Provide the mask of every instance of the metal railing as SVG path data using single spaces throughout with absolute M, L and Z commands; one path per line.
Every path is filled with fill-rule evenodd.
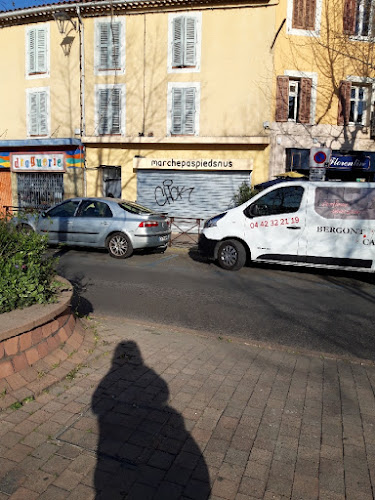
M 206 219 L 197 218 L 175 217 L 170 217 L 171 223 L 171 229 L 172 233 L 169 245 L 170 246 L 178 244 L 187 245 L 194 243 L 196 244 L 200 233 L 203 227 L 204 221 Z

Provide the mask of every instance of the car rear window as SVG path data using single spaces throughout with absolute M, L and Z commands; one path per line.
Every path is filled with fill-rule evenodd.
M 118 205 L 124 210 L 131 213 L 140 215 L 143 214 L 147 214 L 154 213 L 154 211 L 141 205 L 131 202 L 127 202 L 121 201 Z

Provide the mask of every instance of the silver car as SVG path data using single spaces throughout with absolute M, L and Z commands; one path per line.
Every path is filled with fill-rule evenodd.
M 18 228 L 37 231 L 42 234 L 47 234 L 50 244 L 63 243 L 70 245 L 86 246 L 98 248 L 107 248 L 111 256 L 115 258 L 127 258 L 132 254 L 134 249 L 166 247 L 170 239 L 171 229 L 171 221 L 165 214 L 161 214 L 136 203 L 113 198 L 76 198 L 66 200 L 38 215 L 29 215 L 14 220 Z

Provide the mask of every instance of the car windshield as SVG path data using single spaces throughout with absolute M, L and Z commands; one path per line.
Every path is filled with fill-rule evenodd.
M 131 213 L 138 214 L 147 214 L 154 213 L 154 211 L 150 209 L 132 202 L 124 201 L 123 201 L 119 203 L 119 206 L 124 210 Z

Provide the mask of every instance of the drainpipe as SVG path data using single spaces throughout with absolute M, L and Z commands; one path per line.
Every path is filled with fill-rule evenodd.
M 80 75 L 80 132 L 81 144 L 82 142 L 82 138 L 86 135 L 85 126 L 85 68 L 84 45 L 84 26 L 80 11 L 80 7 L 77 5 L 76 10 L 79 23 L 79 53 Z M 87 196 L 87 189 L 86 166 L 86 151 L 84 146 L 80 146 L 83 148 L 83 152 L 84 170 L 83 174 L 84 192 L 84 196 Z

